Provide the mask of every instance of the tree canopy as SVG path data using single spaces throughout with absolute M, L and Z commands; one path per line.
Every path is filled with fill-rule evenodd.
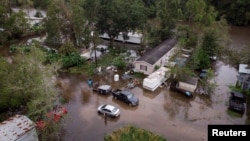
M 114 38 L 118 36 L 120 32 L 126 33 L 130 32 L 134 32 L 140 30 L 146 22 L 146 18 L 144 5 L 141 0 L 130 0 L 126 1 L 120 0 L 101 0 L 100 3 L 100 7 L 97 13 L 97 20 L 95 24 L 96 28 L 96 29 L 100 34 L 107 33 L 111 39 L 111 46 L 112 46 L 114 39 Z

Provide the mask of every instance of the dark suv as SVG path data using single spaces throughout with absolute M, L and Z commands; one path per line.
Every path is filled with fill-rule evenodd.
M 232 90 L 231 95 L 229 101 L 229 109 L 233 110 L 242 114 L 244 114 L 245 110 L 245 104 L 246 100 L 244 95 L 242 93 L 233 91 Z

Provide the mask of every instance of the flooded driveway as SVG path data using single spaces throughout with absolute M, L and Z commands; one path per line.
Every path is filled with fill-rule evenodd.
M 65 105 L 68 109 L 68 116 L 64 119 L 63 140 L 66 141 L 77 141 L 81 140 L 92 141 L 102 141 L 106 133 L 111 133 L 112 131 L 129 124 L 146 129 L 163 136 L 167 139 L 176 141 L 197 140 L 207 140 L 207 124 L 245 124 L 247 118 L 244 114 L 243 117 L 232 117 L 227 114 L 229 94 L 229 85 L 234 85 L 236 81 L 237 70 L 221 62 L 217 62 L 216 69 L 216 76 L 214 80 L 218 86 L 215 93 L 210 97 L 202 95 L 196 95 L 193 99 L 188 98 L 181 94 L 170 91 L 168 87 L 158 88 L 154 93 L 143 89 L 141 84 L 130 90 L 140 99 L 139 106 L 135 107 L 131 107 L 117 100 L 113 99 L 112 95 L 101 95 L 94 92 L 88 87 L 87 83 L 88 77 L 83 75 L 75 75 L 62 73 L 59 78 L 62 86 L 61 93 L 69 100 Z M 102 104 L 111 104 L 118 107 L 121 111 L 121 115 L 118 119 L 106 118 L 97 114 L 97 107 Z M 114 81 L 114 73 L 105 73 L 91 78 L 96 82 L 112 85 L 112 89 L 125 87 L 127 83 L 125 80 Z

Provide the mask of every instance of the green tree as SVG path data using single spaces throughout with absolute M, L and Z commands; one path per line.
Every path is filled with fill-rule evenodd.
M 0 3 L 0 26 L 3 27 L 4 27 L 4 23 L 5 23 L 8 17 L 8 13 L 9 15 L 11 10 L 9 6 L 10 4 L 9 0 L 2 0 Z
M 83 6 L 84 12 L 84 17 L 86 17 L 86 18 L 89 22 L 90 26 L 91 25 L 95 23 L 95 21 L 97 21 L 98 14 L 98 10 L 100 7 L 100 0 L 84 0 Z
M 71 67 L 78 66 L 82 65 L 84 62 L 83 57 L 82 59 L 80 55 L 74 47 L 74 46 L 71 41 L 67 41 L 60 47 L 59 52 L 60 53 L 62 60 L 61 59 L 63 67 L 63 68 L 67 68 L 66 69 Z
M 202 19 L 202 15 L 203 17 L 206 8 L 206 4 L 204 0 L 189 0 L 186 2 L 185 9 L 185 16 L 189 24 L 197 22 L 200 22 Z
M 1 57 L 0 60 L 1 67 L 0 68 L 0 97 L 1 95 L 0 104 L 0 108 L 1 112 L 13 109 L 17 110 L 21 110 L 26 109 L 21 113 L 26 115 L 34 121 L 38 120 L 37 119 L 45 117 L 47 112 L 52 110 L 58 99 L 58 93 L 55 87 L 57 74 L 57 70 L 60 68 L 60 64 L 54 63 L 44 65 L 45 57 L 45 52 L 41 51 L 38 47 L 32 46 L 17 46 L 14 54 L 16 55 L 12 56 L 13 60 L 13 64 L 8 63 L 5 59 Z M 51 124 L 44 130 L 39 131 L 39 140 L 52 140 L 57 137 L 58 130 L 55 126 Z
M 207 33 L 206 31 L 204 35 L 203 35 L 201 47 L 205 53 L 209 56 L 214 56 L 216 55 L 218 50 L 218 46 L 216 34 L 212 31 L 208 31 Z
M 200 52 L 201 48 L 199 47 L 195 47 L 193 50 L 193 51 L 188 63 L 188 67 L 193 70 L 199 69 L 200 60 L 199 56 L 200 58 Z
M 180 66 L 182 67 L 176 66 L 178 67 L 172 67 L 170 71 L 172 75 L 173 75 L 175 80 L 183 80 L 187 78 L 189 76 L 193 76 L 194 74 L 192 70 L 186 66 Z
M 216 8 L 219 12 L 219 17 L 224 15 L 227 20 L 230 24 L 237 25 L 249 25 L 250 23 L 250 1 L 248 0 L 219 0 L 221 1 L 215 0 L 209 0 L 210 3 L 216 7 Z
M 180 11 L 179 5 L 180 5 L 178 1 L 174 0 L 162 0 L 157 3 L 157 16 L 160 20 L 160 24 L 159 33 L 158 33 L 160 37 L 161 41 L 163 41 L 171 37 L 174 33 L 175 25 L 176 25 L 176 21 L 180 15 L 181 13 L 181 9 Z
M 110 43 L 112 47 L 113 45 L 114 38 L 118 36 L 120 32 L 127 33 L 130 31 L 134 32 L 142 28 L 144 24 L 146 21 L 145 9 L 143 4 L 141 0 L 130 0 L 126 1 L 120 0 L 102 0 L 100 3 L 100 7 L 98 11 L 96 25 L 95 25 L 98 32 L 102 34 L 107 33 L 112 41 Z
M 17 0 L 18 2 L 23 8 L 28 9 L 28 13 L 30 9 L 32 6 L 33 8 L 33 0 Z
M 188 63 L 190 68 L 195 69 L 193 70 L 199 69 L 210 68 L 210 57 L 213 56 L 217 56 L 220 49 L 219 41 L 217 40 L 221 39 L 218 37 L 218 33 L 220 32 L 214 32 L 216 31 L 212 28 L 208 29 L 210 30 L 205 31 L 201 39 L 201 43 L 196 46 L 193 47 L 193 51 L 190 59 Z M 216 27 L 215 29 L 217 29 Z
M 71 1 L 72 16 L 71 14 L 72 27 L 73 31 L 71 39 L 72 38 L 73 38 L 72 42 L 77 46 L 83 46 L 85 44 L 89 44 L 90 40 L 90 32 L 86 23 L 87 23 L 84 16 L 84 9 L 80 6 L 84 4 L 81 2 L 76 2 L 72 3 Z M 84 39 L 85 42 L 83 42 L 83 37 Z
M 8 19 L 7 20 L 5 24 L 6 29 L 9 35 L 9 36 L 14 37 L 20 37 L 22 34 L 27 32 L 29 28 L 29 25 L 27 19 L 25 17 L 25 13 L 21 11 L 20 11 L 16 13 L 12 13 Z
M 54 0 L 52 1 L 51 1 L 48 7 L 47 13 L 47 17 L 45 23 L 46 30 L 47 34 L 46 42 L 50 44 L 62 44 L 61 34 L 60 27 L 61 23 L 62 25 L 60 14 L 60 7 L 58 5 L 58 1 Z
M 209 54 L 208 56 L 207 52 L 205 52 L 202 48 L 199 52 L 198 58 L 199 60 L 198 68 L 201 69 L 206 69 L 210 67 L 210 63 Z
M 147 9 L 146 11 L 149 19 L 154 18 L 156 17 L 156 13 L 157 9 L 156 4 L 158 1 L 159 0 L 143 0 L 144 4 Z
M 28 114 L 33 118 L 39 115 L 34 113 L 44 112 L 50 108 L 49 106 L 53 104 L 56 94 L 54 90 L 54 86 L 51 80 L 53 75 L 55 75 L 56 70 L 54 70 L 58 68 L 58 65 L 54 64 L 49 65 L 44 67 L 43 63 L 45 58 L 45 54 L 39 49 L 35 47 L 17 47 L 17 50 L 15 50 L 15 55 L 13 59 L 14 64 L 10 64 L 5 61 L 2 57 L 1 64 L 5 67 L 1 67 L 0 73 L 1 77 L 1 98 L 2 96 L 1 103 L 9 108 L 20 108 L 20 106 L 29 106 L 33 100 L 38 100 L 42 105 L 36 105 L 33 110 L 28 107 Z M 43 99 L 36 99 L 39 97 L 47 97 Z M 4 109 L 6 109 L 6 107 L 0 106 Z
M 48 5 L 50 0 L 33 0 L 33 4 L 35 8 L 46 9 Z
M 84 16 L 83 1 L 78 0 L 62 1 L 57 0 L 53 0 L 49 5 L 47 15 L 47 20 L 46 25 L 48 34 L 47 41 L 48 42 L 55 43 L 59 45 L 60 46 L 63 42 L 63 40 L 70 40 L 74 45 L 74 47 L 84 47 L 88 46 L 90 39 L 90 30 L 88 30 L 88 26 Z

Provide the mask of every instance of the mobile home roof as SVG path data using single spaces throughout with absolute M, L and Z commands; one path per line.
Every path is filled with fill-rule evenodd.
M 0 123 L 0 141 L 14 141 L 16 140 L 29 131 L 35 127 L 35 124 L 27 117 L 23 115 L 16 115 Z

